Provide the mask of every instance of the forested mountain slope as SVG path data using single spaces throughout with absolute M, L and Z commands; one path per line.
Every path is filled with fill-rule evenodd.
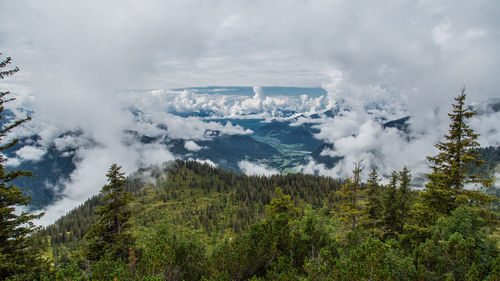
M 214 244 L 216 240 L 232 237 L 247 230 L 249 226 L 265 216 L 265 207 L 271 200 L 276 187 L 281 187 L 285 193 L 292 195 L 293 200 L 301 207 L 308 203 L 317 209 L 326 206 L 325 212 L 331 211 L 338 198 L 336 192 L 343 182 L 327 177 L 299 174 L 277 175 L 269 177 L 248 176 L 197 162 L 177 160 L 166 164 L 162 167 L 155 167 L 140 170 L 128 177 L 125 187 L 137 197 L 131 207 L 133 215 L 132 220 L 136 226 L 134 230 L 139 239 L 160 224 L 170 223 L 197 232 L 208 244 Z M 74 250 L 95 220 L 94 210 L 101 205 L 100 196 L 94 196 L 42 231 L 41 236 L 50 236 L 50 244 L 57 259 L 67 254 L 68 249 Z
M 47 254 L 56 264 L 55 276 L 79 280 L 214 280 L 444 280 L 495 280 L 500 274 L 498 211 L 495 207 L 459 206 L 450 213 L 438 215 L 425 208 L 427 193 L 408 189 L 412 173 L 408 170 L 394 172 L 388 185 L 381 185 L 375 171 L 370 172 L 366 183 L 359 180 L 363 167 L 358 164 L 352 178 L 342 181 L 326 177 L 298 174 L 261 177 L 239 174 L 198 162 L 177 160 L 158 167 L 140 170 L 126 178 L 125 189 L 133 193 L 136 199 L 129 205 L 131 227 L 130 232 L 136 240 L 125 260 L 104 256 L 90 266 L 85 255 L 89 237 L 83 238 L 96 221 L 94 211 L 102 204 L 100 196 L 95 196 L 39 233 L 47 247 Z M 485 199 L 478 194 L 465 192 L 461 194 L 476 202 Z
M 194 161 L 178 161 L 167 163 L 164 168 L 141 170 L 126 180 L 118 165 L 113 164 L 107 173 L 108 183 L 102 187 L 101 197 L 95 197 L 39 234 L 41 244 L 47 244 L 56 266 L 42 274 L 50 280 L 254 280 L 498 280 L 500 276 L 500 243 L 498 199 L 484 192 L 493 185 L 493 179 L 475 173 L 487 171 L 491 173 L 491 167 L 472 169 L 484 165 L 478 153 L 478 135 L 464 122 L 475 114 L 464 107 L 465 90 L 455 99 L 449 132 L 443 141 L 436 143 L 439 154 L 427 157 L 430 171 L 423 189 L 412 189 L 412 173 L 407 167 L 391 173 L 389 183 L 381 184 L 376 169 L 371 170 L 366 181 L 361 180 L 365 169 L 361 161 L 354 163 L 351 177 L 341 181 L 323 177 L 298 174 L 283 176 L 261 177 L 240 175 Z M 483 150 L 483 156 L 496 159 L 496 150 Z M 105 204 L 93 212 L 101 200 Z M 469 189 L 472 184 L 481 189 Z

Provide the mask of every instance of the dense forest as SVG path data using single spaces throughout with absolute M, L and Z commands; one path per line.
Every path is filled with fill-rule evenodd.
M 367 183 L 356 178 L 362 171 L 362 163 L 351 179 L 343 181 L 321 176 L 295 174 L 261 177 L 238 174 L 198 162 L 177 160 L 158 167 L 142 170 L 128 177 L 124 184 L 124 190 L 133 194 L 136 199 L 129 204 L 131 228 L 130 232 L 135 238 L 134 250 L 119 258 L 105 257 L 89 264 L 85 252 L 87 240 L 84 235 L 98 219 L 94 211 L 103 205 L 102 195 L 94 197 L 39 233 L 51 259 L 61 279 L 68 278 L 111 280 L 116 277 L 120 280 L 201 280 L 310 280 L 462 280 L 495 280 L 500 273 L 498 253 L 500 232 L 496 228 L 498 210 L 493 203 L 487 207 L 466 205 L 455 208 L 447 215 L 439 215 L 431 222 L 425 224 L 422 218 L 429 215 L 422 206 L 425 197 L 422 192 L 410 188 L 411 174 L 407 169 L 394 173 L 388 186 L 380 184 L 376 171 L 370 171 Z M 476 279 L 467 279 L 468 274 L 475 274 Z M 353 227 L 352 218 L 358 220 Z
M 275 187 L 280 187 L 286 194 L 290 194 L 297 206 L 304 207 L 307 203 L 317 210 L 326 206 L 325 213 L 332 211 L 334 206 L 339 199 L 336 192 L 341 187 L 342 181 L 325 177 L 301 174 L 277 175 L 269 177 L 248 176 L 244 174 L 239 174 L 216 167 L 194 161 L 184 161 L 178 160 L 164 164 L 163 167 L 153 167 L 149 169 L 143 169 L 128 177 L 124 185 L 126 190 L 134 195 L 135 199 L 128 207 L 134 214 L 131 218 L 138 231 L 138 236 L 145 236 L 160 225 L 168 224 L 194 231 L 209 245 L 214 246 L 216 241 L 237 236 L 248 230 L 249 226 L 266 217 L 266 206 L 272 201 Z M 78 248 L 84 235 L 96 220 L 95 210 L 102 205 L 101 196 L 95 196 L 54 223 L 40 232 L 41 237 L 50 237 L 50 244 L 54 250 L 56 260 L 66 259 L 65 250 Z
M 355 163 L 351 178 L 339 179 L 312 175 L 296 174 L 261 177 L 238 174 L 194 161 L 173 161 L 158 167 L 140 170 L 126 178 L 118 164 L 113 164 L 106 173 L 108 182 L 98 194 L 51 225 L 41 230 L 31 222 L 42 215 L 15 211 L 15 207 L 28 205 L 30 198 L 10 182 L 30 172 L 6 170 L 5 165 L 6 157 L 0 155 L 0 279 L 5 280 L 490 280 L 500 280 L 500 238 L 498 197 L 489 189 L 494 181 L 479 172 L 494 171 L 494 166 L 484 166 L 481 157 L 498 157 L 498 148 L 484 149 L 479 153 L 478 137 L 466 122 L 476 113 L 465 107 L 465 89 L 455 100 L 450 117 L 450 129 L 442 141 L 436 144 L 439 154 L 428 157 L 430 171 L 424 186 L 412 187 L 412 172 L 406 168 L 392 172 L 388 183 L 383 185 L 376 170 L 364 166 L 362 161 Z M 12 129 L 27 121 L 29 117 L 3 126 L 0 131 L 0 141 Z M 8 91 L 0 94 L 0 119 L 8 98 Z M 0 78 L 17 73 L 16 69 L 0 72 Z M 0 146 L 0 151 L 17 144 L 14 140 Z M 0 70 L 11 62 L 8 58 L 0 63 Z

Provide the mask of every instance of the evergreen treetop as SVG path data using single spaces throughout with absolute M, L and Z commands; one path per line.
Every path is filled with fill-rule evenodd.
M 466 106 L 465 101 L 466 97 L 465 88 L 463 88 L 460 94 L 455 99 L 452 112 L 448 114 L 451 120 L 448 133 L 445 137 L 445 141 L 438 142 L 435 146 L 439 151 L 438 155 L 427 157 L 433 172 L 426 175 L 429 180 L 426 186 L 426 192 L 424 196 L 428 205 L 433 209 L 443 214 L 448 214 L 457 206 L 456 198 L 464 193 L 463 190 L 468 184 L 473 184 L 485 187 L 491 185 L 492 181 L 484 178 L 476 174 L 471 174 L 468 172 L 471 168 L 481 166 L 483 163 L 478 152 L 479 144 L 477 141 L 479 134 L 474 133 L 473 129 L 467 124 L 467 120 L 478 113 L 470 109 Z
M 339 208 L 339 219 L 347 224 L 351 224 L 350 228 L 353 232 L 359 224 L 366 221 L 366 215 L 364 209 L 364 202 L 360 199 L 364 196 L 365 190 L 361 188 L 361 181 L 360 176 L 363 169 L 361 162 L 356 162 L 358 163 L 354 163 L 353 176 L 351 180 L 351 178 L 347 178 L 345 183 L 337 193 L 341 198 L 341 202 Z
M 103 196 L 102 200 L 107 204 L 98 208 L 95 213 L 99 217 L 97 221 L 85 236 L 87 240 L 86 255 L 90 261 L 98 261 L 103 255 L 108 254 L 115 258 L 120 258 L 125 261 L 127 259 L 130 249 L 134 244 L 134 240 L 131 234 L 126 231 L 130 228 L 129 219 L 131 215 L 128 205 L 134 198 L 132 194 L 124 191 L 125 180 L 124 173 L 120 171 L 121 167 L 114 163 L 110 168 L 107 174 L 108 184 L 103 186 L 101 192 Z
M 375 225 L 380 217 L 383 208 L 381 203 L 380 192 L 380 184 L 379 186 L 380 179 L 376 170 L 377 169 L 372 169 L 368 176 L 368 179 L 366 183 L 367 191 L 367 206 L 366 206 L 368 218 L 369 218 L 372 225 Z

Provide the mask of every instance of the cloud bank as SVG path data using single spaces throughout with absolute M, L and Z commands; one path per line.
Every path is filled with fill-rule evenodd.
M 244 160 L 245 161 L 240 161 L 238 164 L 239 168 L 246 174 L 250 175 L 263 176 L 269 176 L 279 174 L 281 173 L 276 169 L 271 168 L 261 164 L 259 164 Z

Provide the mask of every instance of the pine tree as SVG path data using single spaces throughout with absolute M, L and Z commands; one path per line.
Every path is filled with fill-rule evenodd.
M 108 180 L 108 184 L 103 186 L 101 192 L 103 196 L 102 200 L 107 204 L 98 208 L 95 213 L 99 217 L 97 221 L 85 236 L 87 241 L 86 250 L 86 256 L 91 261 L 98 261 L 103 255 L 108 254 L 115 259 L 121 258 L 125 262 L 129 255 L 130 248 L 134 246 L 135 242 L 133 236 L 127 231 L 130 226 L 129 219 L 131 215 L 128 205 L 134 198 L 132 194 L 124 191 L 125 180 L 124 173 L 120 172 L 121 167 L 114 163 L 110 168 L 107 174 Z
M 31 196 L 25 196 L 21 190 L 11 182 L 23 176 L 31 176 L 30 172 L 19 170 L 10 171 L 6 169 L 5 164 L 7 160 L 4 154 L 0 153 L 0 280 L 4 280 L 9 277 L 21 279 L 35 279 L 36 274 L 40 271 L 44 263 L 36 239 L 32 234 L 39 229 L 34 225 L 33 220 L 41 217 L 44 213 L 32 214 L 24 211 L 16 212 L 16 208 L 28 205 L 31 200 Z M 0 152 L 10 148 L 17 144 L 19 140 L 15 139 L 3 144 L 3 138 L 13 129 L 31 119 L 28 117 L 11 122 L 4 120 L 5 104 L 15 99 L 8 98 L 9 92 L 0 92 L 0 119 L 2 126 L 0 129 Z M 11 70 L 1 70 L 11 63 L 12 59 L 9 57 L 0 62 L 0 80 L 19 71 L 17 67 Z
M 469 174 L 470 170 L 483 164 L 478 153 L 478 149 L 479 145 L 477 141 L 478 136 L 466 122 L 466 121 L 478 113 L 467 108 L 465 104 L 466 94 L 464 88 L 459 96 L 455 98 L 456 103 L 453 105 L 453 112 L 448 114 L 451 120 L 449 131 L 445 137 L 445 141 L 438 142 L 435 146 L 439 151 L 438 155 L 427 157 L 432 171 L 427 177 L 429 181 L 426 185 L 426 189 L 423 195 L 425 204 L 438 213 L 448 215 L 457 205 L 465 202 L 470 204 L 470 200 L 489 201 L 486 197 L 480 196 L 476 193 L 469 193 L 473 196 L 468 196 L 469 192 L 464 192 L 464 187 L 469 184 L 474 184 L 483 187 L 491 185 L 492 181 L 484 178 L 476 174 Z
M 411 181 L 412 179 L 410 170 L 405 166 L 399 173 L 399 187 L 397 195 L 398 212 L 399 214 L 397 230 L 401 235 L 404 231 L 404 226 L 409 215 L 410 210 L 411 206 L 411 195 L 412 197 L 410 186 L 411 188 Z
M 379 186 L 380 179 L 376 170 L 377 169 L 373 169 L 368 176 L 368 179 L 366 183 L 367 187 L 367 204 L 366 209 L 371 228 L 375 227 L 379 223 L 380 219 L 383 209 L 381 199 L 380 184 Z
M 397 185 L 399 178 L 399 174 L 394 170 L 391 175 L 390 182 L 386 190 L 384 197 L 384 207 L 383 218 L 384 226 L 386 230 L 386 236 L 395 236 L 398 232 L 398 203 L 397 198 L 398 200 L 398 194 Z
M 346 223 L 351 225 L 351 229 L 353 232 L 356 228 L 356 226 L 365 221 L 366 216 L 363 209 L 363 203 L 361 199 L 365 191 L 361 187 L 360 175 L 363 169 L 361 162 L 356 162 L 353 171 L 353 177 L 346 179 L 346 182 L 339 191 L 337 191 L 341 198 L 341 202 L 339 207 L 340 211 L 338 215 L 340 220 Z

